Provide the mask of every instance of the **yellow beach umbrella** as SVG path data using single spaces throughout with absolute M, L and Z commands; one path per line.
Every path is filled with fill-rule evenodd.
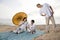
M 22 21 L 24 17 L 27 17 L 27 14 L 23 12 L 19 12 L 15 14 L 12 19 L 13 24 L 18 25 L 20 21 Z

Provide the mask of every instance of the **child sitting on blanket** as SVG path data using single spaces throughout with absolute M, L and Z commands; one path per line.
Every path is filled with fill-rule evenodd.
M 31 24 L 27 27 L 27 31 L 33 34 L 34 33 L 36 32 L 36 25 L 34 23 L 36 22 L 33 20 L 31 20 Z
M 28 22 L 27 23 L 27 18 L 25 17 L 22 22 L 20 22 L 18 26 L 20 26 L 15 30 L 12 31 L 16 33 L 17 34 L 18 34 L 26 30 Z

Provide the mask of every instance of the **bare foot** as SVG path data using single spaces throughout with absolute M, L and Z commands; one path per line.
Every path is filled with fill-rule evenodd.
M 50 33 L 50 31 L 45 31 L 45 33 Z

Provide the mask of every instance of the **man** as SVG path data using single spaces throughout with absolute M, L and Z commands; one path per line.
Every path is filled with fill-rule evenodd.
M 40 13 L 41 15 L 46 17 L 46 31 L 49 32 L 49 23 L 50 19 L 53 25 L 53 31 L 55 27 L 56 27 L 54 18 L 53 14 L 54 14 L 52 7 L 48 4 L 46 3 L 42 5 L 40 4 L 35 5 L 39 8 L 41 8 L 40 11 Z

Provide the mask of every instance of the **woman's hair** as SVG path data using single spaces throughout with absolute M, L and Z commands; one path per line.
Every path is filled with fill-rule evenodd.
M 24 16 L 23 21 L 28 18 L 26 16 L 25 18 Z
M 34 23 L 36 21 L 32 20 L 30 21 Z

